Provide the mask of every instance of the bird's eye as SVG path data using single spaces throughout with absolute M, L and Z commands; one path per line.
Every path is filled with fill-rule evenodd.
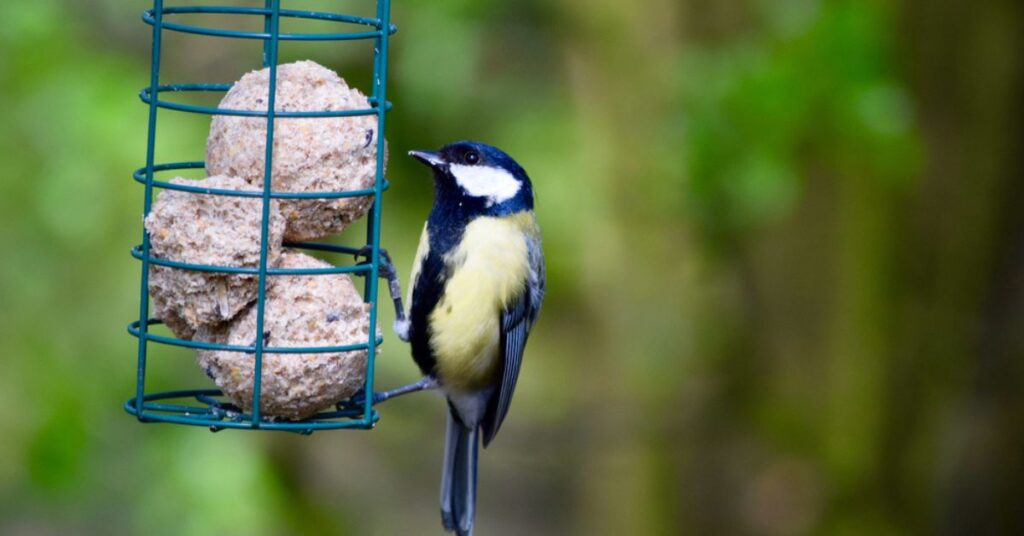
M 478 163 L 480 159 L 480 157 L 478 153 L 474 151 L 469 151 L 464 155 L 464 159 L 466 163 L 470 165 L 474 165 Z

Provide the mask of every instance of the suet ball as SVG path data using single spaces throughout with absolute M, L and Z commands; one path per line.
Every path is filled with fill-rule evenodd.
M 364 302 L 347 274 L 324 275 L 282 275 L 269 277 L 266 298 L 263 339 L 266 347 L 303 347 L 336 346 L 368 342 L 370 306 Z M 260 409 L 264 415 L 287 419 L 299 419 L 308 417 L 338 401 L 352 396 L 363 386 L 367 359 L 366 349 L 346 352 L 313 354 L 263 353 Z M 254 362 L 252 353 L 202 350 L 197 353 L 197 362 L 235 404 L 247 410 L 252 409 Z M 197 334 L 196 339 L 239 346 L 253 345 L 256 338 L 256 307 L 254 303 L 223 331 L 205 330 Z M 278 265 L 282 268 L 326 268 L 330 264 L 301 253 L 285 250 Z
M 184 263 L 254 268 L 258 266 L 260 254 L 262 199 L 247 197 L 210 195 L 174 190 L 165 190 L 158 196 L 145 220 L 145 226 L 150 236 L 151 253 L 155 257 Z M 153 299 L 154 315 L 162 320 L 177 336 L 189 339 L 197 329 L 229 321 L 257 298 L 258 280 L 255 274 L 229 274 L 181 269 L 150 264 L 149 291 Z M 268 263 L 273 266 L 280 254 L 284 222 L 276 200 L 271 202 L 268 238 Z M 180 178 L 171 179 L 170 183 L 229 190 L 253 190 L 257 189 L 242 178 L 215 176 L 196 181 Z
M 371 188 L 375 181 L 377 142 L 377 117 L 364 115 L 347 117 L 279 118 L 274 120 L 273 185 L 274 190 L 291 192 L 344 191 Z M 368 100 L 358 89 L 352 88 L 336 73 L 312 61 L 301 61 L 277 66 L 275 111 L 338 111 L 370 108 Z M 264 178 L 267 122 L 266 118 L 218 115 L 213 117 L 206 149 L 206 166 L 208 173 L 239 176 L 262 188 Z M 366 214 L 372 204 L 371 195 L 336 199 L 294 199 L 282 201 L 282 210 L 287 222 L 285 236 L 287 240 L 313 240 L 340 232 L 352 222 Z M 263 68 L 246 74 L 232 86 L 220 103 L 220 108 L 267 111 L 269 68 Z

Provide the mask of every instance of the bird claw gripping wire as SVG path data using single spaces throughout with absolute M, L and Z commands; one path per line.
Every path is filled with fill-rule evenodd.
M 388 281 L 389 292 L 395 308 L 395 322 L 393 328 L 395 332 L 402 341 L 409 342 L 409 322 L 406 315 L 401 296 L 401 288 L 397 273 L 392 260 L 387 250 L 380 248 L 379 253 L 380 260 L 378 268 L 378 275 Z M 357 265 L 367 265 L 371 263 L 371 257 L 373 250 L 372 246 L 365 246 L 354 253 L 355 258 L 363 257 L 367 259 Z

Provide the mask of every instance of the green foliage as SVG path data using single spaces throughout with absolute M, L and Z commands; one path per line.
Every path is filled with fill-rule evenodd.
M 869 3 L 841 2 L 819 5 L 814 16 L 797 18 L 786 9 L 762 8 L 781 19 L 728 45 L 699 49 L 685 58 L 683 95 L 688 109 L 686 147 L 690 208 L 707 231 L 714 233 L 759 226 L 790 213 L 799 201 L 805 177 L 814 176 L 814 167 L 835 165 L 842 169 L 854 164 L 865 180 L 905 181 L 917 168 L 916 139 L 908 96 L 892 69 L 890 21 Z

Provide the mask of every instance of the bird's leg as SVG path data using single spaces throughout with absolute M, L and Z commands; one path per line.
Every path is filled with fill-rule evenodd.
M 396 269 L 388 252 L 384 248 L 379 248 L 380 260 L 378 271 L 379 277 L 387 279 L 389 291 L 394 304 L 396 317 L 393 328 L 397 336 L 405 342 L 409 342 L 409 323 L 401 297 L 401 288 Z M 366 256 L 368 260 L 359 264 L 370 263 L 369 257 L 372 252 L 372 246 L 365 246 L 355 253 L 355 257 Z
M 431 376 L 426 376 L 419 381 L 391 390 L 373 393 L 373 406 L 393 398 L 410 393 L 426 390 L 430 390 L 438 388 L 439 384 L 436 379 Z M 363 403 L 363 394 L 352 399 L 357 405 Z

